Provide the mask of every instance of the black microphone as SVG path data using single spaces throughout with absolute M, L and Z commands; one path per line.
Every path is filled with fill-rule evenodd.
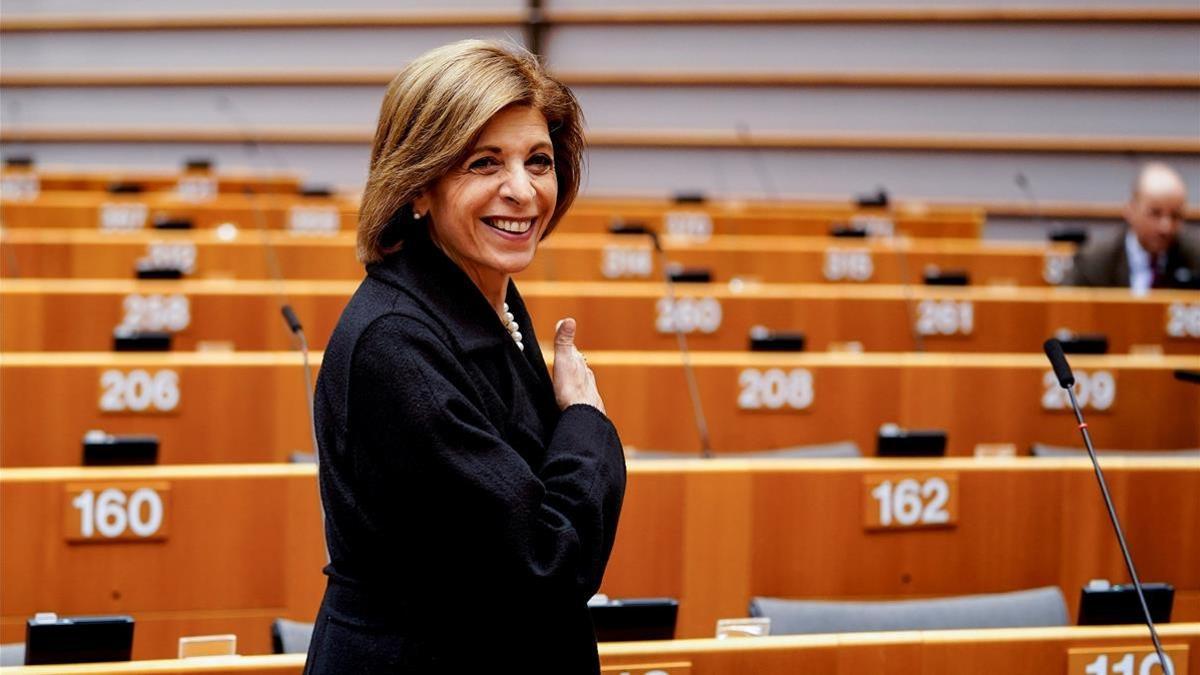
M 704 413 L 685 335 L 678 321 L 672 321 L 677 340 L 694 415 L 695 426 L 700 441 L 702 458 L 711 458 L 713 454 L 706 419 Z M 657 254 L 664 279 L 668 296 L 673 312 L 676 303 L 675 283 L 657 232 L 641 224 L 616 224 L 610 227 L 610 233 L 618 235 L 649 237 Z
M 290 331 L 298 336 L 302 335 L 302 326 L 292 307 L 288 304 L 284 304 L 281 308 L 281 312 Z
M 1173 675 L 1173 670 L 1164 653 L 1144 596 L 1143 589 L 1126 542 L 1102 471 L 1093 446 L 1088 428 L 1076 399 L 1074 389 L 1075 379 L 1059 341 L 1055 337 L 1045 341 L 1043 347 L 1059 383 L 1067 392 L 1096 475 L 1103 498 L 1128 570 L 1142 608 L 1160 664 L 1165 675 Z

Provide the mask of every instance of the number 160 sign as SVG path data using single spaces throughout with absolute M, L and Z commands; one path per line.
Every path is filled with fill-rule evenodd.
M 169 485 L 164 482 L 149 483 L 67 484 L 63 510 L 64 534 L 67 541 L 74 543 L 128 541 L 154 541 L 166 539 L 168 529 Z

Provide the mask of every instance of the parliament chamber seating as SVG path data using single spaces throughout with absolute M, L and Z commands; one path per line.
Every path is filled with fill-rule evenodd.
M 877 237 L 855 240 L 824 237 L 719 235 L 705 239 L 667 235 L 662 238 L 668 264 L 707 270 L 715 281 L 741 280 L 780 283 L 922 283 L 927 273 L 966 272 L 970 284 L 990 286 L 1046 286 L 1059 282 L 1070 266 L 1073 244 L 999 243 L 968 239 L 916 239 Z M 177 269 L 187 278 L 268 279 L 277 274 L 284 279 L 360 280 L 363 268 L 354 255 L 354 233 L 346 231 L 321 237 L 288 232 L 238 231 L 235 237 L 212 229 L 191 231 L 149 230 L 115 233 L 81 229 L 27 228 L 6 230 L 0 237 L 0 271 L 11 278 L 133 278 L 140 259 L 158 268 Z M 518 276 L 522 280 L 583 281 L 662 279 L 662 264 L 646 238 L 600 233 L 572 233 L 563 229 L 542 243 L 532 265 Z
M 1155 532 L 1186 531 L 1200 521 L 1200 467 L 1189 454 L 1162 453 L 1200 447 L 1200 390 L 1172 378 L 1173 371 L 1200 367 L 1200 305 L 1195 294 L 1050 288 L 1069 267 L 1073 245 L 982 242 L 972 209 L 873 216 L 835 205 L 783 208 L 596 200 L 577 207 L 521 278 L 521 290 L 545 340 L 558 316 L 573 315 L 606 403 L 629 451 L 630 481 L 618 541 L 601 591 L 613 597 L 670 596 L 681 601 L 675 641 L 601 645 L 606 671 L 727 672 L 869 672 L 881 662 L 922 664 L 923 672 L 954 672 L 954 658 L 1065 661 L 1070 646 L 1140 645 L 1129 629 L 1051 628 L 767 638 L 751 641 L 710 641 L 717 619 L 744 616 L 754 597 L 818 603 L 954 602 L 952 596 L 1007 593 L 1048 585 L 1064 593 L 1066 623 L 1073 623 L 1080 588 L 1093 578 L 1125 578 L 1086 458 L 1067 456 L 1079 444 L 1071 414 L 1038 349 L 1056 331 L 1105 334 L 1111 354 L 1071 357 L 1093 433 L 1102 447 L 1124 448 L 1103 458 L 1143 579 L 1176 585 L 1175 622 L 1200 622 L 1200 551 L 1190 539 L 1164 539 Z M 325 341 L 362 272 L 354 257 L 353 206 L 349 198 L 299 196 L 281 180 L 252 187 L 250 176 L 202 202 L 183 201 L 164 177 L 155 193 L 107 196 L 85 181 L 72 193 L 48 179 L 34 201 L 4 200 L 0 247 L 0 519 L 1 641 L 20 641 L 26 617 L 49 608 L 62 614 L 129 613 L 137 619 L 134 658 L 171 658 L 180 635 L 236 633 L 241 654 L 266 654 L 277 640 L 302 634 L 322 595 L 324 553 L 313 466 L 288 461 L 311 451 L 301 360 L 279 315 L 281 301 L 294 305 L 307 330 L 315 373 Z M 80 468 L 82 435 L 91 430 L 158 437 L 160 467 Z M 885 424 L 946 431 L 948 459 L 874 459 L 877 431 Z M 144 217 L 194 217 L 197 230 L 100 231 L 101 203 L 148 203 Z M 605 233 L 615 221 L 661 230 L 669 263 L 712 271 L 714 283 L 666 286 L 648 238 Z M 715 459 L 702 460 L 674 329 L 686 331 Z M 108 353 L 117 326 L 175 333 L 170 353 Z M 755 326 L 805 333 L 806 353 L 750 353 L 748 335 Z M 834 222 L 878 227 L 892 221 L 902 237 L 829 238 Z M 247 672 L 298 673 L 302 655 L 242 660 Z M 181 280 L 132 280 L 139 258 L 186 270 Z M 955 289 L 918 283 L 929 270 L 966 271 L 973 286 Z M 903 483 L 927 490 L 915 521 L 894 499 Z M 1200 624 L 1164 625 L 1174 644 L 1197 645 Z M 299 221 L 309 232 L 285 232 L 303 210 L 337 216 Z M 163 662 L 161 672 L 205 672 L 189 662 Z M 113 509 L 124 509 L 121 532 L 114 532 Z M 1049 457 L 969 457 L 1027 452 Z
M 1122 579 L 1124 567 L 1103 509 L 1096 508 L 1094 476 L 1087 460 L 1014 458 L 862 459 L 842 460 L 632 460 L 622 525 L 601 591 L 612 597 L 670 596 L 680 599 L 677 638 L 712 637 L 717 618 L 744 616 L 751 596 L 841 600 L 919 599 L 979 593 L 995 593 L 1051 585 L 1064 589 L 1070 617 L 1077 611 L 1078 589 L 1094 578 Z M 6 600 L 0 625 L 0 642 L 20 640 L 26 617 L 52 607 L 61 614 L 130 613 L 137 618 L 134 658 L 171 657 L 181 634 L 238 633 L 242 653 L 270 652 L 270 623 L 279 616 L 309 622 L 323 589 L 321 521 L 312 466 L 276 463 L 188 466 L 0 469 L 0 561 L 4 570 L 0 588 Z M 1192 537 L 1159 537 L 1162 531 L 1188 532 L 1200 518 L 1200 465 L 1182 460 L 1116 458 L 1106 461 L 1108 478 L 1143 580 L 1171 582 L 1176 588 L 1175 622 L 1200 621 L 1200 543 Z M 881 486 L 901 486 L 906 480 L 935 487 L 922 501 L 922 517 L 913 520 L 881 493 Z
M 1042 355 L 693 352 L 692 361 L 714 451 L 732 454 L 850 440 L 866 455 L 875 455 L 875 437 L 881 425 L 895 423 L 905 428 L 946 430 L 949 455 L 970 456 L 979 444 L 1010 444 L 1023 455 L 1035 444 L 1080 445 L 1069 407 Z M 283 461 L 294 451 L 311 451 L 301 358 L 296 352 L 53 353 L 8 351 L 0 356 L 1 467 L 80 465 L 82 438 L 92 428 L 119 434 L 154 434 L 161 441 L 160 463 L 173 464 Z M 1197 366 L 1194 356 L 1073 356 L 1079 396 L 1100 447 L 1150 451 L 1200 447 L 1200 388 L 1174 379 L 1173 370 Z M 686 456 L 700 449 L 679 354 L 668 352 L 587 352 L 608 410 L 628 447 Z M 29 415 L 30 401 L 37 401 L 38 415 Z M 313 354 L 312 369 L 319 369 L 320 354 Z
M 657 282 L 599 282 L 527 281 L 520 288 L 540 336 L 550 336 L 556 319 L 570 315 L 580 320 L 582 344 L 592 350 L 677 349 L 676 328 L 689 334 L 689 345 L 696 350 L 746 350 L 752 327 L 805 332 L 809 350 L 822 351 L 851 343 L 867 351 L 992 352 L 1033 352 L 1058 331 L 1105 334 L 1113 354 L 1146 348 L 1172 354 L 1200 354 L 1200 304 L 1194 291 L 1163 291 L 1138 297 L 1120 289 L 901 286 L 893 285 L 722 283 L 676 285 L 673 299 L 669 287 Z M 321 348 L 358 283 L 353 281 L 173 280 L 7 279 L 0 292 L 5 317 L 20 317 L 0 324 L 0 343 L 6 351 L 85 351 L 109 348 L 116 327 L 174 332 L 174 349 L 191 350 L 218 341 L 239 350 L 287 350 L 292 342 L 278 314 L 280 302 L 289 301 L 306 327 L 312 348 Z

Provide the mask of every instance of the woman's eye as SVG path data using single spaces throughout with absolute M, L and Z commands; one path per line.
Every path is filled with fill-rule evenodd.
M 499 166 L 499 162 L 491 157 L 482 157 L 475 160 L 469 164 L 468 169 L 471 170 L 488 170 L 493 168 Z
M 543 172 L 544 173 L 553 167 L 553 159 L 547 155 L 543 154 L 539 154 L 529 158 L 528 163 L 532 166 L 535 171 Z

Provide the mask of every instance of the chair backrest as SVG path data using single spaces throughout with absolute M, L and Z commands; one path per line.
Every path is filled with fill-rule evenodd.
M 1097 450 L 1098 456 L 1144 458 L 1200 458 L 1200 448 L 1188 449 L 1156 450 Z M 1038 443 L 1033 443 L 1030 449 L 1034 457 L 1087 457 L 1086 449 L 1066 446 L 1056 446 Z
M 771 634 L 793 634 L 908 630 L 1047 626 L 1062 626 L 1068 623 L 1066 602 L 1059 587 L 1050 586 L 1029 590 L 1003 593 L 916 600 L 860 602 L 795 600 L 764 597 L 754 597 L 750 604 L 750 616 L 771 618 Z
M 0 644 L 0 667 L 20 666 L 25 664 L 25 643 L 9 643 L 7 644 Z
M 742 452 L 717 453 L 715 457 L 732 459 L 773 458 L 853 458 L 862 456 L 861 450 L 854 441 L 841 441 L 823 444 L 793 446 L 773 449 Z M 692 458 L 698 456 L 694 453 L 685 453 L 673 451 L 651 450 L 634 450 L 628 455 L 635 459 L 671 459 Z
M 295 621 L 281 618 L 277 618 L 273 621 L 271 629 L 272 634 L 273 652 L 277 654 L 306 653 L 309 647 L 314 627 L 313 623 Z

